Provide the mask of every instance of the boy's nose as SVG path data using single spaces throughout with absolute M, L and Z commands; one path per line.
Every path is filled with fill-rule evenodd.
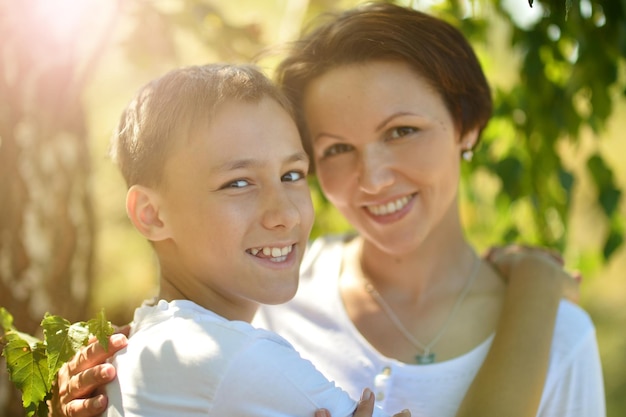
M 276 191 L 267 197 L 266 206 L 263 217 L 263 225 L 269 229 L 280 228 L 291 229 L 300 223 L 301 218 L 300 211 L 297 204 L 292 199 L 288 192 L 284 191 Z

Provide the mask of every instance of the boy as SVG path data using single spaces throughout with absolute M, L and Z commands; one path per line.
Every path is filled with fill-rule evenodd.
M 250 323 L 259 303 L 281 304 L 294 296 L 298 283 L 298 272 L 313 220 L 313 210 L 306 178 L 309 162 L 287 103 L 268 79 L 253 67 L 216 64 L 175 70 L 143 87 L 124 112 L 111 150 L 128 185 L 126 210 L 135 228 L 151 242 L 160 264 L 160 290 L 157 305 L 137 308 L 128 347 L 114 358 L 119 378 L 106 388 L 109 399 L 108 416 L 272 415 L 311 416 L 323 405 L 336 417 L 352 415 L 357 403 L 317 372 L 310 362 L 304 361 L 286 341 L 273 333 L 253 328 Z

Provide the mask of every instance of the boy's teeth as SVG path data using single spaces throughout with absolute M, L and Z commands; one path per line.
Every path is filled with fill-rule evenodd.
M 293 245 L 280 248 L 276 247 L 270 247 L 254 248 L 250 249 L 250 253 L 255 256 L 261 254 L 267 257 L 276 258 L 283 257 L 289 254 L 293 250 Z

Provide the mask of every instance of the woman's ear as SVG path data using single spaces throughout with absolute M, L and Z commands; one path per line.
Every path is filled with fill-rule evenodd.
M 476 143 L 478 139 L 479 134 L 479 130 L 480 129 L 476 128 L 469 131 L 468 131 L 462 136 L 460 141 L 462 150 L 472 150 Z
M 132 185 L 127 193 L 126 204 L 127 214 L 136 229 L 150 241 L 160 241 L 170 237 L 168 227 L 161 217 L 160 195 L 155 191 L 147 187 L 139 185 Z

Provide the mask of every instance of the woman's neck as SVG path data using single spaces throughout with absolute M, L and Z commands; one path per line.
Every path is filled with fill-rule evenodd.
M 440 233 L 431 235 L 412 251 L 399 255 L 386 252 L 374 244 L 361 237 L 357 241 L 353 259 L 359 263 L 359 268 L 366 279 L 374 285 L 378 291 L 385 292 L 391 297 L 395 296 L 407 299 L 412 298 L 416 300 L 436 296 L 450 291 L 457 292 L 464 284 L 470 271 L 475 263 L 476 255 L 473 249 L 465 239 L 460 227 L 450 227 Z

